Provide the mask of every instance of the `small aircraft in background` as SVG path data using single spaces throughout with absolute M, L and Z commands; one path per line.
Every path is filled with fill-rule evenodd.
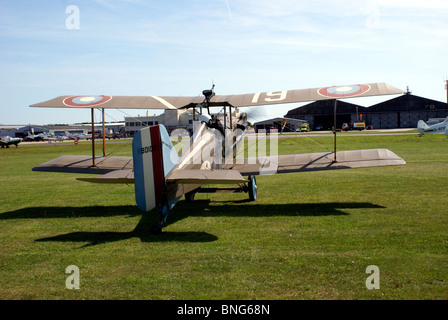
M 33 168 L 34 171 L 84 173 L 98 175 L 77 179 L 83 181 L 97 183 L 113 183 L 134 184 L 136 204 L 143 212 L 149 212 L 158 206 L 160 217 L 159 223 L 153 228 L 153 232 L 160 233 L 169 212 L 184 194 L 187 201 L 193 201 L 196 192 L 247 192 L 251 201 L 257 200 L 256 175 L 383 166 L 404 165 L 405 161 L 388 149 L 379 149 L 336 151 L 336 133 L 334 152 L 329 152 L 283 155 L 272 154 L 274 134 L 259 136 L 254 139 L 244 139 L 247 129 L 247 117 L 232 118 L 231 108 L 281 104 L 321 100 L 335 100 L 335 109 L 337 99 L 356 97 L 402 94 L 402 91 L 384 83 L 374 83 L 345 86 L 337 86 L 309 89 L 287 90 L 234 95 L 215 95 L 214 88 L 202 91 L 203 97 L 173 96 L 169 97 L 151 96 L 63 96 L 44 102 L 32 105 L 30 107 L 90 108 L 92 115 L 92 132 L 94 132 L 94 108 L 130 109 L 193 109 L 193 118 L 196 128 L 192 137 L 188 139 L 180 155 L 173 144 L 166 128 L 160 124 L 143 128 L 136 132 L 132 142 L 133 157 L 95 157 L 94 139 L 92 143 L 92 156 L 65 155 Z M 244 144 L 250 140 L 265 143 L 257 148 L 249 146 L 246 158 Z M 204 185 L 221 185 L 232 184 L 237 186 L 233 188 L 203 188 Z M 218 116 L 210 114 L 210 107 L 220 107 L 223 114 Z M 270 155 L 263 154 L 262 150 L 266 150 L 267 139 L 270 144 Z
M 10 145 L 14 145 L 17 147 L 20 142 L 22 142 L 22 139 L 20 138 L 12 138 L 8 136 L 4 137 L 1 137 L 0 140 L 0 147 L 3 148 L 9 148 Z
M 44 133 L 35 134 L 34 132 L 34 128 L 31 128 L 31 132 L 28 131 L 27 134 L 28 135 L 24 137 L 24 141 L 43 141 L 47 140 L 48 136 Z
M 417 126 L 418 131 L 420 136 L 425 135 L 423 134 L 438 133 L 443 133 L 443 131 L 447 137 L 448 135 L 448 117 L 442 122 L 438 123 L 430 125 L 429 125 L 422 120 L 419 120 Z

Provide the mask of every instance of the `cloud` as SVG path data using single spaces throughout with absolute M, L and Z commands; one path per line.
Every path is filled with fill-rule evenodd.
M 386 8 L 412 9 L 433 10 L 448 10 L 448 2 L 445 0 L 427 0 L 423 1 L 419 0 L 371 0 L 377 5 Z
M 366 27 L 370 30 L 375 29 L 379 29 L 380 27 L 380 10 L 378 6 L 377 6 L 371 5 L 373 6 L 368 7 L 366 11 L 367 11 L 367 17 L 365 23 Z

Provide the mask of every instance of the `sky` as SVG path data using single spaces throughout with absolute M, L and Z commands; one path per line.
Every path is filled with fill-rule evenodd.
M 405 91 L 408 86 L 414 95 L 441 101 L 448 101 L 444 85 L 448 77 L 448 0 L 274 0 L 197 0 L 191 1 L 97 0 L 58 0 L 50 1 L 0 0 L 0 124 L 48 124 L 90 122 L 90 110 L 30 108 L 29 105 L 64 95 L 81 95 L 196 96 L 214 84 L 216 94 L 224 95 L 380 82 L 385 82 Z M 289 110 L 305 104 L 283 105 L 247 109 L 253 121 L 284 115 Z M 123 121 L 125 116 L 146 115 L 144 110 L 106 110 L 106 121 Z M 352 99 L 348 101 L 366 106 L 392 98 L 384 96 L 380 101 L 367 98 Z M 160 114 L 158 110 L 150 110 L 149 114 Z M 101 121 L 100 112 L 96 112 L 96 120 Z

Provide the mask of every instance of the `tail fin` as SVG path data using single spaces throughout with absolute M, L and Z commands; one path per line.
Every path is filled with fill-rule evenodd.
M 418 131 L 420 135 L 423 135 L 424 134 L 424 130 L 429 128 L 429 127 L 423 120 L 419 120 L 417 126 Z
M 132 143 L 135 192 L 137 206 L 142 210 L 148 212 L 157 206 L 167 203 L 165 192 L 165 177 L 174 167 L 178 161 L 178 157 L 167 131 L 163 124 L 140 129 L 135 135 Z

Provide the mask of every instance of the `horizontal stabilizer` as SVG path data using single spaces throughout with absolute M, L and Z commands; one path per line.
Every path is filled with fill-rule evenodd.
M 167 183 L 184 184 L 230 184 L 243 183 L 248 181 L 237 171 L 233 170 L 201 170 L 176 170 L 171 173 L 166 177 Z
M 166 182 L 176 184 L 231 184 L 248 182 L 239 172 L 232 170 L 201 170 L 178 170 L 171 173 L 167 176 Z M 85 177 L 77 178 L 77 180 L 94 183 L 113 183 L 117 184 L 121 183 L 126 184 L 130 184 L 134 183 L 134 172 L 130 169 L 125 170 L 116 170 L 100 176 L 94 177 Z
M 133 184 L 134 182 L 134 174 L 132 169 L 126 169 L 124 170 L 118 170 L 112 171 L 103 175 L 95 177 L 90 177 L 92 176 L 87 177 L 77 178 L 77 180 L 93 183 L 97 183 L 120 184 Z

